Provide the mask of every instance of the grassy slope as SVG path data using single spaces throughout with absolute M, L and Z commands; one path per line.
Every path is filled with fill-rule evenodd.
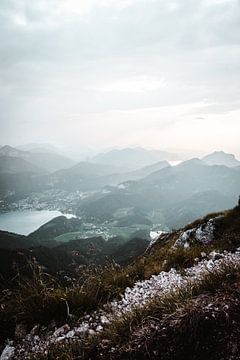
M 223 217 L 219 219 L 216 239 L 211 246 L 205 246 L 195 245 L 189 249 L 178 249 L 173 251 L 171 247 L 179 235 L 179 231 L 169 234 L 162 240 L 157 242 L 144 256 L 140 257 L 131 265 L 124 267 L 113 266 L 90 269 L 79 279 L 79 285 L 65 288 L 59 286 L 36 269 L 36 276 L 32 282 L 27 281 L 19 283 L 19 288 L 13 291 L 10 295 L 4 294 L 0 300 L 0 321 L 1 327 L 0 332 L 3 339 L 7 336 L 13 336 L 15 325 L 23 322 L 29 330 L 36 323 L 49 324 L 51 320 L 55 320 L 60 325 L 67 321 L 66 308 L 66 300 L 70 308 L 70 313 L 79 316 L 85 312 L 89 312 L 98 308 L 108 301 L 119 297 L 125 288 L 132 285 L 138 280 L 147 279 L 152 275 L 174 267 L 181 268 L 191 266 L 202 251 L 207 252 L 217 248 L 223 250 L 233 250 L 240 245 L 240 209 L 236 208 L 223 213 Z M 142 358 L 150 351 L 143 351 L 145 333 L 141 336 L 141 331 L 146 319 L 150 321 L 145 331 L 156 344 L 150 348 L 158 351 L 157 345 L 164 336 L 165 348 L 169 346 L 166 336 L 151 328 L 151 317 L 155 318 L 161 322 L 162 300 L 158 303 L 153 304 L 140 313 L 133 314 L 133 318 L 122 319 L 121 323 L 115 323 L 109 331 L 104 333 L 105 339 L 101 344 L 107 343 L 106 352 L 111 359 L 109 345 L 117 348 L 117 354 L 122 357 L 130 345 L 129 358 Z M 214 279 L 206 280 L 202 288 L 198 286 L 194 290 L 173 299 L 165 299 L 164 302 L 170 306 L 166 314 L 174 313 L 179 308 L 184 310 L 184 306 L 196 306 L 196 318 L 201 315 L 201 309 L 197 307 L 198 301 L 200 304 L 202 295 L 207 303 L 218 301 L 220 295 L 230 299 L 235 304 L 239 305 L 236 300 L 239 287 L 239 268 L 226 271 L 219 280 L 218 274 Z M 85 351 L 87 355 L 82 354 L 80 358 L 97 358 L 102 351 L 95 343 L 87 344 Z M 65 351 L 61 348 L 61 352 L 65 357 L 51 355 L 48 359 L 74 359 L 75 355 L 69 353 L 79 351 L 79 345 L 75 351 L 71 346 Z M 213 217 L 212 213 L 205 218 L 187 226 L 184 230 L 194 227 Z M 192 336 L 192 325 L 187 322 L 180 325 Z M 182 339 L 176 341 L 173 345 L 173 351 L 177 351 Z M 173 331 L 172 335 L 175 339 L 175 330 L 169 325 L 169 331 Z M 193 317 L 189 317 L 190 323 L 195 321 Z M 161 359 L 168 359 L 166 354 Z M 152 352 L 151 359 L 155 356 Z M 134 345 L 135 339 L 138 345 Z M 135 352 L 139 350 L 137 357 Z M 113 358 L 117 358 L 116 352 Z M 214 297 L 217 291 L 216 300 Z
M 121 318 L 114 321 L 101 333 L 71 344 L 55 344 L 50 347 L 48 355 L 37 356 L 33 359 L 43 360 L 104 359 L 128 359 L 197 360 L 205 358 L 209 360 L 216 360 L 220 358 L 224 360 L 237 359 L 240 342 L 240 264 L 230 263 L 227 265 L 204 276 L 200 281 L 196 281 L 182 290 L 161 296 L 143 308 L 136 310 Z

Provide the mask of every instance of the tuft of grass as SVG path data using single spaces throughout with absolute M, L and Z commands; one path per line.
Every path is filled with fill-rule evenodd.
M 30 264 L 33 275 L 31 279 L 18 278 L 18 286 L 4 291 L 3 292 L 0 298 L 0 339 L 3 340 L 7 337 L 13 337 L 16 324 L 21 324 L 25 326 L 28 331 L 35 323 L 47 324 L 55 318 L 63 320 L 66 316 L 67 312 L 67 307 L 65 301 L 65 292 L 61 289 L 53 278 L 47 274 L 43 273 L 40 267 L 35 262 Z
M 77 283 L 66 288 L 60 285 L 57 280 L 42 271 L 40 267 L 35 263 L 30 263 L 32 274 L 31 279 L 19 276 L 18 281 L 18 286 L 4 291 L 0 297 L 0 342 L 9 337 L 14 337 L 14 332 L 17 324 L 22 324 L 28 332 L 35 324 L 48 325 L 51 323 L 61 326 L 66 321 L 71 322 L 69 315 L 75 315 L 75 318 L 79 317 L 96 309 L 108 302 L 119 297 L 126 287 L 131 286 L 140 278 L 143 276 L 140 264 L 136 265 L 131 271 L 131 277 L 129 273 L 129 269 L 112 264 L 103 267 L 87 268 Z
M 121 349 L 122 347 L 129 346 L 129 339 L 142 329 L 145 319 L 155 320 L 163 325 L 167 326 L 169 318 L 173 317 L 177 312 L 179 315 L 179 310 L 188 306 L 189 302 L 198 298 L 200 299 L 199 305 L 201 310 L 202 306 L 201 298 L 205 295 L 208 299 L 217 292 L 223 292 L 230 288 L 230 294 L 232 291 L 231 285 L 238 282 L 240 290 L 240 264 L 230 262 L 225 264 L 218 269 L 204 275 L 200 281 L 190 282 L 186 287 L 162 296 L 149 302 L 149 304 L 143 308 L 135 310 L 121 318 L 114 321 L 109 326 L 103 333 L 99 335 L 98 340 L 89 345 L 90 354 L 95 351 L 99 354 L 98 344 L 96 343 L 107 342 L 109 349 L 114 348 Z M 190 337 L 194 334 L 199 323 L 194 317 L 192 311 L 189 319 L 185 324 L 188 333 Z M 183 315 L 187 319 L 188 313 L 186 309 L 185 309 L 180 318 L 176 320 L 180 321 Z M 227 305 L 223 303 L 223 307 L 227 309 Z M 237 295 L 239 299 L 239 289 Z M 197 315 L 199 309 L 196 309 Z M 176 347 L 174 352 L 177 352 Z
M 29 331 L 37 323 L 47 325 L 54 321 L 57 325 L 61 325 L 65 322 L 70 321 L 69 314 L 79 317 L 86 313 L 93 311 L 105 304 L 114 299 L 118 299 L 124 291 L 126 287 L 132 287 L 136 281 L 144 280 L 161 271 L 168 271 L 173 267 L 180 270 L 193 265 L 196 258 L 200 258 L 202 247 L 197 245 L 187 249 L 172 249 L 172 240 L 155 251 L 137 259 L 134 263 L 126 267 L 122 267 L 112 264 L 107 266 L 91 268 L 86 269 L 77 283 L 66 288 L 62 286 L 53 278 L 41 271 L 37 264 L 32 264 L 32 271 L 33 275 L 31 279 L 24 279 L 20 277 L 18 283 L 18 287 L 0 297 L 0 328 L 1 340 L 14 336 L 14 331 L 17 324 L 24 324 Z M 212 246 L 204 248 L 205 253 L 212 251 Z
M 2 293 L 0 297 L 0 340 L 14 336 L 14 331 L 17 324 L 24 324 L 29 331 L 36 323 L 48 325 L 54 320 L 57 325 L 61 325 L 66 321 L 70 322 L 69 313 L 79 317 L 86 313 L 95 310 L 110 301 L 119 298 L 124 291 L 126 287 L 132 287 L 136 281 L 144 280 L 163 271 L 168 271 L 173 267 L 180 270 L 193 265 L 196 258 L 200 258 L 202 251 L 208 253 L 217 247 L 221 250 L 231 250 L 240 245 L 240 209 L 238 207 L 224 213 L 224 217 L 218 219 L 217 226 L 217 240 L 211 245 L 206 246 L 194 245 L 187 249 L 180 248 L 172 250 L 172 247 L 180 233 L 174 232 L 165 236 L 162 241 L 157 242 L 151 249 L 128 266 L 122 267 L 112 264 L 100 267 L 86 268 L 79 278 L 78 282 L 66 288 L 61 285 L 53 278 L 46 274 L 35 264 L 31 264 L 33 276 L 30 280 L 19 276 L 18 286 Z M 209 275 L 209 283 L 205 277 L 205 291 L 221 287 L 222 274 Z M 128 320 L 124 319 L 124 325 L 119 326 L 124 334 L 128 333 L 125 328 Z M 168 297 L 168 305 L 175 303 Z M 183 300 L 184 296 L 180 294 L 176 298 Z M 214 216 L 210 214 L 204 221 Z M 188 288 L 187 294 L 193 295 Z M 196 292 L 197 285 L 193 285 Z
M 45 356 L 33 358 L 37 360 L 46 360 L 65 359 L 69 360 L 80 359 L 84 360 L 91 359 L 158 359 L 167 360 L 194 359 L 199 360 L 205 357 L 209 359 L 216 359 L 212 354 L 218 355 L 216 350 L 224 344 L 222 351 L 226 350 L 223 336 L 233 336 L 232 332 L 237 330 L 239 339 L 240 311 L 240 264 L 230 262 L 211 272 L 207 273 L 199 280 L 192 281 L 185 287 L 161 296 L 151 301 L 143 308 L 135 308 L 132 312 L 114 320 L 102 333 L 84 339 L 73 344 L 53 344 Z M 232 328 L 228 329 L 229 324 L 233 324 Z

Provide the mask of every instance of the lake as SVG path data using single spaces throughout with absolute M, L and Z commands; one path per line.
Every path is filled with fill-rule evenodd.
M 27 235 L 34 231 L 41 226 L 52 219 L 58 216 L 63 215 L 69 218 L 75 216 L 70 214 L 63 214 L 59 211 L 43 210 L 27 210 L 23 211 L 14 211 L 0 214 L 0 230 L 3 230 L 20 234 Z

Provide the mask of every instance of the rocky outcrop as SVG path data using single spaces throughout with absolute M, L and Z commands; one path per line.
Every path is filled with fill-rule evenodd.
M 201 244 L 202 245 L 207 245 L 213 242 L 214 238 L 214 231 L 215 233 L 217 219 L 221 218 L 221 216 L 219 216 L 214 218 L 210 219 L 197 227 L 192 228 L 185 231 L 181 233 L 179 237 L 176 241 L 174 245 L 174 248 L 181 247 L 187 248 L 191 246 L 192 244 L 197 243 Z

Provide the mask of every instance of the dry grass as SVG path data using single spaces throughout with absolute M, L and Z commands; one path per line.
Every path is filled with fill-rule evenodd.
M 88 269 L 80 277 L 78 283 L 67 288 L 62 287 L 52 278 L 42 272 L 37 265 L 32 263 L 33 279 L 19 279 L 18 287 L 13 289 L 9 292 L 4 292 L 0 298 L 0 336 L 2 341 L 7 337 L 13 337 L 16 324 L 24 324 L 28 331 L 37 323 L 49 325 L 52 320 L 59 326 L 66 322 L 70 323 L 69 312 L 77 317 L 95 310 L 111 300 L 119 297 L 126 287 L 132 287 L 136 281 L 147 279 L 154 274 L 158 274 L 162 270 L 167 271 L 173 267 L 180 270 L 193 265 L 196 258 L 201 258 L 201 252 L 210 253 L 214 248 L 223 249 L 234 249 L 240 245 L 240 212 L 239 207 L 224 213 L 224 217 L 218 221 L 218 240 L 210 246 L 203 246 L 195 245 L 188 249 L 180 248 L 173 250 L 172 246 L 180 233 L 175 232 L 166 237 L 164 241 L 156 244 L 153 249 L 146 253 L 129 266 L 121 267 L 111 264 L 107 266 Z M 222 289 L 222 284 L 230 281 L 232 276 L 236 276 L 236 272 L 233 268 L 227 269 L 206 276 L 203 282 L 193 286 L 155 302 L 148 308 L 132 314 L 115 322 L 104 334 L 109 342 L 115 344 L 122 341 L 132 333 L 133 329 L 138 327 L 144 317 L 143 311 L 158 315 L 162 313 L 169 314 L 174 312 L 176 308 L 180 306 L 193 297 L 206 292 L 213 292 L 217 289 Z M 86 348 L 87 354 L 90 349 L 96 347 L 94 337 Z M 212 213 L 206 219 L 213 217 Z M 72 355 L 68 358 L 73 359 Z
M 127 286 L 131 286 L 140 278 L 142 278 L 141 269 L 136 265 L 129 276 L 128 268 L 124 268 L 114 265 L 86 269 L 80 277 L 78 282 L 66 288 L 61 286 L 55 279 L 42 271 L 37 264 L 33 263 L 28 265 L 32 267 L 32 279 L 19 277 L 17 287 L 3 291 L 0 300 L 0 340 L 2 341 L 8 337 L 13 337 L 16 325 L 21 324 L 29 331 L 36 324 L 48 325 L 53 322 L 60 326 L 67 321 L 70 322 L 87 312 L 88 313 L 96 309 L 111 300 L 119 297 Z M 71 319 L 69 318 L 69 314 L 74 315 Z
M 204 358 L 213 359 L 212 352 L 216 353 L 216 347 L 223 351 L 229 344 L 231 335 L 237 330 L 239 339 L 240 311 L 240 264 L 230 262 L 217 270 L 208 273 L 199 281 L 195 281 L 184 288 L 159 297 L 143 308 L 137 309 L 126 315 L 113 321 L 103 332 L 98 335 L 91 337 L 71 346 L 53 345 L 50 350 L 47 357 L 36 357 L 35 359 L 47 360 L 64 359 L 70 360 L 81 359 L 161 359 L 165 360 L 180 359 L 200 359 Z M 221 341 L 225 336 L 227 340 L 223 347 Z M 65 357 L 61 357 L 63 353 Z

